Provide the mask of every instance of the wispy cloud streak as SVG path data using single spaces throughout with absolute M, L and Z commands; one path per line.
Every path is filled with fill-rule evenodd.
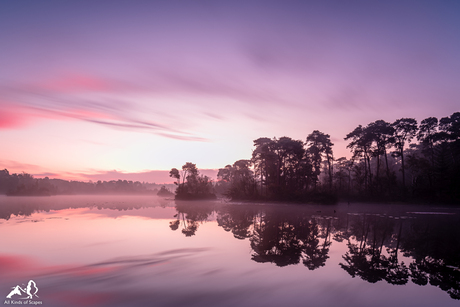
M 115 93 L 104 87 L 95 89 L 91 87 L 85 88 L 85 92 L 67 93 L 63 94 L 51 88 L 26 85 L 0 86 L 0 106 L 3 110 L 0 120 L 0 129 L 19 127 L 24 122 L 33 117 L 41 117 L 59 119 L 70 118 L 87 122 L 119 129 L 127 129 L 140 132 L 147 132 L 168 138 L 191 141 L 207 141 L 206 138 L 196 136 L 189 132 L 174 128 L 167 124 L 145 120 L 141 117 L 146 115 L 142 105 L 119 98 L 114 100 L 106 97 L 98 97 L 86 98 L 97 91 L 102 91 L 109 96 Z M 14 112 L 18 107 L 29 112 Z M 1 101 L 12 101 L 7 103 Z

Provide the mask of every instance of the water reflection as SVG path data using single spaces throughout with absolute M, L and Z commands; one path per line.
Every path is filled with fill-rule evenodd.
M 371 216 L 364 215 L 356 218 L 352 221 L 350 235 L 348 239 L 348 251 L 343 257 L 345 264 L 341 263 L 339 265 L 353 277 L 358 276 L 367 281 L 373 283 L 385 279 L 388 283 L 396 285 L 402 285 L 407 283 L 409 279 L 409 270 L 402 260 L 402 262 L 398 262 L 398 253 L 400 246 L 402 227 L 402 220 L 398 223 L 398 227 L 395 229 L 395 221 L 387 217 Z M 386 256 L 383 252 L 385 246 Z
M 106 306 L 128 306 L 134 296 L 143 304 L 153 300 L 160 305 L 202 305 L 223 293 L 234 299 L 234 305 L 258 305 L 260 300 L 266 297 L 265 303 L 280 297 L 280 293 L 292 294 L 292 305 L 296 305 L 296 298 L 311 299 L 306 293 L 329 292 L 329 286 L 318 286 L 323 278 L 356 285 L 356 292 L 364 285 L 355 282 L 363 280 L 376 289 L 383 289 L 386 285 L 427 286 L 431 289 L 442 289 L 445 293 L 439 292 L 448 300 L 460 298 L 460 210 L 452 208 L 442 209 L 404 206 L 348 205 L 327 206 L 268 204 L 233 204 L 217 202 L 177 202 L 146 197 L 93 197 L 19 198 L 0 198 L 0 234 L 14 233 L 14 238 L 0 256 L 0 294 L 24 279 L 34 278 L 40 288 L 68 293 L 62 296 L 63 303 L 55 306 L 69 305 L 70 291 L 74 288 L 85 292 L 89 295 L 106 293 L 107 303 L 94 303 Z M 25 220 L 35 221 L 41 218 L 45 223 L 20 223 Z M 35 233 L 46 234 L 50 237 L 39 238 Z M 211 305 L 228 305 L 226 301 L 218 304 L 214 300 Z M 61 237 L 56 235 L 55 229 L 63 233 Z M 202 294 L 198 300 L 194 294 L 198 292 Z M 38 250 L 42 258 L 35 258 Z M 342 299 L 338 293 L 336 303 Z
M 358 276 L 364 280 L 373 283 L 382 280 L 395 285 L 405 285 L 409 280 L 418 285 L 425 285 L 430 284 L 448 292 L 453 299 L 460 299 L 460 243 L 459 239 L 460 235 L 458 224 L 458 215 L 454 217 L 436 216 L 424 216 L 411 219 L 392 219 L 388 217 L 370 216 L 363 215 L 359 217 L 355 217 L 351 225 L 351 236 L 348 242 L 348 251 L 343 257 L 345 263 L 339 264 L 353 277 Z M 398 256 L 402 253 L 403 257 L 409 257 L 410 263 L 398 260 Z
M 121 211 L 125 211 L 145 208 L 174 206 L 174 201 L 158 197 L 152 197 L 124 195 L 107 195 L 99 196 L 89 195 L 67 196 L 56 196 L 51 198 L 45 197 L 7 197 L 0 194 L 0 219 L 8 220 L 14 216 L 23 216 L 27 217 L 39 212 L 49 212 L 54 210 L 75 209 L 85 208 L 86 209 L 107 209 Z
M 334 218 L 330 216 L 312 216 L 311 212 L 306 211 L 301 208 L 289 207 L 279 207 L 273 206 L 269 207 L 255 206 L 250 204 L 240 205 L 217 205 L 211 202 L 207 203 L 176 202 L 177 220 L 170 222 L 171 230 L 177 230 L 182 224 L 182 232 L 187 236 L 194 235 L 199 225 L 207 220 L 213 213 L 217 215 L 216 219 L 219 226 L 225 230 L 233 233 L 234 237 L 241 240 L 248 238 L 252 251 L 251 259 L 257 262 L 269 262 L 281 267 L 301 263 L 311 270 L 324 266 L 328 257 L 329 248 L 332 242 L 333 229 L 332 222 Z
M 328 255 L 330 242 L 330 219 L 325 228 L 320 227 L 316 219 L 309 219 L 306 215 L 293 216 L 270 210 L 264 213 L 259 213 L 254 222 L 254 230 L 252 236 L 250 237 L 251 247 L 254 252 L 251 259 L 258 262 L 271 262 L 279 266 L 285 266 L 295 264 L 302 262 L 308 269 L 312 270 L 325 265 Z
M 178 213 L 173 216 L 177 219 L 170 222 L 170 228 L 174 231 L 178 229 L 182 223 L 182 227 L 181 231 L 185 236 L 189 237 L 194 235 L 198 229 L 199 225 L 207 220 L 210 215 L 214 212 L 214 204 L 211 202 L 176 202 L 176 209 Z
M 402 212 L 400 214 L 360 213 L 337 212 L 334 208 L 323 207 L 323 213 L 315 207 L 285 206 L 260 206 L 248 204 L 238 205 L 225 205 L 209 202 L 201 203 L 176 203 L 177 220 L 170 222 L 171 230 L 180 229 L 185 236 L 195 235 L 199 226 L 215 213 L 218 225 L 228 232 L 232 232 L 236 239 L 248 239 L 252 251 L 251 258 L 254 262 L 272 263 L 280 267 L 301 263 L 311 271 L 326 265 L 332 243 L 347 241 L 347 252 L 342 256 L 343 261 L 338 264 L 352 277 L 358 277 L 370 283 L 381 281 L 394 285 L 404 285 L 410 281 L 418 285 L 431 285 L 436 286 L 447 292 L 453 299 L 460 299 L 460 220 L 458 214 L 417 214 Z

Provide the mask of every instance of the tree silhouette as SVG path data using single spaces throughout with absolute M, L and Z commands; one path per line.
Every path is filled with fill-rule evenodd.
M 421 122 L 417 136 L 417 140 L 419 140 L 423 146 L 425 155 L 429 156 L 432 167 L 434 167 L 434 154 L 435 156 L 434 146 L 436 142 L 438 133 L 437 126 L 438 128 L 438 122 L 437 118 L 433 117 L 429 117 L 421 121 Z
M 177 179 L 177 181 L 173 183 L 177 185 L 181 184 L 180 183 L 180 174 L 178 169 L 175 168 L 171 169 L 171 170 L 169 174 L 170 174 L 169 176 L 173 178 Z
M 403 192 L 406 188 L 405 172 L 404 155 L 404 149 L 406 142 L 410 142 L 416 135 L 417 131 L 417 121 L 412 118 L 402 118 L 395 121 L 391 126 L 396 130 L 394 135 L 395 139 L 395 148 L 396 146 L 398 156 L 401 157 L 401 168 L 402 174 Z
M 190 162 L 188 162 L 182 166 L 182 174 L 175 168 L 171 169 L 170 173 L 170 177 L 177 179 L 176 185 L 178 185 L 176 192 L 176 199 L 181 200 L 189 200 L 212 199 L 217 198 L 213 192 L 213 188 L 212 181 L 209 177 L 200 175 L 196 165 Z M 182 176 L 182 183 L 179 182 Z
M 372 174 L 370 164 L 371 151 L 371 147 L 373 140 L 373 136 L 365 129 L 360 125 L 356 128 L 343 139 L 352 141 L 346 147 L 351 149 L 353 154 L 353 159 L 360 157 L 362 157 L 364 161 L 364 187 L 366 191 L 369 188 L 372 180 Z
M 276 140 L 272 140 L 268 138 L 264 137 L 265 138 L 260 138 L 253 141 L 255 148 L 252 154 L 252 161 L 254 166 L 255 174 L 259 178 L 261 194 L 267 196 L 268 192 L 266 188 L 275 185 L 277 176 L 277 158 L 274 149 L 276 145 Z
M 370 123 L 365 129 L 369 136 L 375 144 L 374 148 L 370 150 L 372 150 L 372 155 L 377 159 L 376 174 L 376 179 L 380 181 L 380 156 L 384 156 L 385 160 L 387 180 L 390 180 L 390 173 L 389 169 L 388 160 L 387 150 L 394 142 L 394 137 L 395 129 L 391 125 L 391 124 L 382 120 L 377 120 L 377 121 Z
M 332 189 L 333 173 L 333 153 L 332 148 L 333 144 L 330 140 L 330 136 L 321 132 L 315 129 L 312 133 L 307 136 L 306 140 L 308 148 L 307 150 L 310 155 L 313 167 L 315 178 L 314 176 L 315 187 L 319 177 L 321 167 L 322 157 L 324 155 L 326 159 L 329 179 L 329 188 Z

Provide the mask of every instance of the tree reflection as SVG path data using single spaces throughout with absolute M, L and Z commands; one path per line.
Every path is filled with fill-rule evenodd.
M 316 221 L 310 222 L 306 226 L 305 236 L 303 241 L 304 245 L 303 251 L 304 251 L 303 263 L 309 270 L 313 270 L 320 267 L 324 266 L 328 258 L 329 246 L 333 243 L 329 240 L 330 224 L 330 220 L 328 220 L 326 231 L 323 244 L 320 244 L 319 237 L 319 227 Z
M 296 264 L 301 262 L 311 270 L 324 266 L 328 258 L 329 248 L 331 244 L 332 231 L 331 220 L 327 220 L 322 227 L 310 214 L 294 215 L 289 212 L 284 212 L 278 208 L 266 208 L 262 210 L 254 206 L 242 206 L 234 205 L 220 207 L 211 202 L 202 203 L 176 203 L 176 220 L 170 222 L 170 229 L 175 230 L 182 226 L 182 232 L 187 236 L 194 236 L 200 224 L 207 220 L 213 212 L 217 212 L 217 224 L 226 231 L 232 232 L 234 237 L 242 240 L 248 238 L 253 252 L 250 259 L 262 263 L 269 262 L 281 267 Z
M 203 202 L 184 202 L 176 201 L 176 206 L 177 214 L 173 216 L 176 217 L 176 220 L 170 222 L 170 228 L 174 231 L 178 229 L 182 225 L 181 231 L 185 236 L 190 237 L 196 234 L 196 230 L 197 231 L 200 224 L 206 221 L 210 215 L 214 212 L 214 203 L 205 201 Z
M 299 263 L 302 253 L 302 248 L 301 243 L 298 237 L 298 232 L 295 226 L 291 223 L 283 216 L 270 214 L 259 215 L 256 219 L 254 226 L 254 232 L 252 237 L 250 238 L 251 246 L 254 252 L 252 255 L 252 260 L 259 262 L 270 262 L 274 263 L 278 266 L 285 266 Z
M 391 234 L 393 227 L 392 221 L 388 219 L 380 219 L 375 216 L 366 215 L 362 215 L 351 224 L 348 242 L 348 251 L 343 257 L 347 264 L 338 264 L 353 277 L 358 276 L 367 281 L 373 283 L 386 278 L 386 268 L 388 264 L 388 260 L 382 255 L 382 251 L 384 244 Z M 356 238 L 357 243 L 352 243 L 352 238 Z
M 200 224 L 206 221 L 215 213 L 217 224 L 227 232 L 231 232 L 236 239 L 243 240 L 247 239 L 252 250 L 251 259 L 259 263 L 272 263 L 280 267 L 302 264 L 310 271 L 326 266 L 332 242 L 347 242 L 347 251 L 342 257 L 344 261 L 338 264 L 352 277 L 358 277 L 370 283 L 382 281 L 395 285 L 403 285 L 411 281 L 419 286 L 430 285 L 438 287 L 455 299 L 460 299 L 460 230 L 455 226 L 460 225 L 459 217 L 450 219 L 448 224 L 446 220 L 430 217 L 409 219 L 377 214 L 344 214 L 335 216 L 318 215 L 318 211 L 271 206 L 241 205 L 226 205 L 211 202 L 203 203 L 176 203 L 176 220 L 170 222 L 170 229 L 175 230 L 180 229 L 185 236 L 194 236 Z
M 226 231 L 231 231 L 236 239 L 243 239 L 251 237 L 253 235 L 253 231 L 254 219 L 256 215 L 256 211 L 254 208 L 245 206 L 244 207 L 236 206 L 226 206 L 218 211 L 217 221 L 218 225 L 222 227 Z
M 348 241 L 348 252 L 342 257 L 347 264 L 340 263 L 340 266 L 345 270 L 353 277 L 358 276 L 371 283 L 375 283 L 381 280 L 384 280 L 391 284 L 398 285 L 402 285 L 407 283 L 409 279 L 409 268 L 403 263 L 398 261 L 398 254 L 400 247 L 402 228 L 403 224 L 400 221 L 397 234 L 393 233 L 395 224 L 394 220 L 388 217 L 379 217 L 375 215 L 363 215 L 352 224 L 352 235 Z M 386 248 L 386 255 L 382 253 L 384 244 L 390 246 Z M 357 243 L 351 243 L 351 238 L 356 238 Z M 393 243 L 397 243 L 395 247 L 390 247 Z
M 400 245 L 402 229 L 402 221 L 399 225 L 399 229 L 398 234 L 396 240 L 396 247 L 392 249 L 388 247 L 387 251 L 389 255 L 384 263 L 387 264 L 386 269 L 387 273 L 385 279 L 388 283 L 396 285 L 403 285 L 407 283 L 409 278 L 409 270 L 403 262 L 399 263 L 398 258 L 398 253 Z
M 343 257 L 346 263 L 340 263 L 341 267 L 353 277 L 358 276 L 364 280 L 373 283 L 382 280 L 395 285 L 404 285 L 410 280 L 415 284 L 423 286 L 429 284 L 438 287 L 449 294 L 453 299 L 460 299 L 460 293 L 459 246 L 459 232 L 458 227 L 452 227 L 453 220 L 449 224 L 444 220 L 433 218 L 419 218 L 409 221 L 400 220 L 396 222 L 388 217 L 364 216 L 364 215 L 353 221 L 351 228 L 351 235 L 348 242 L 348 251 Z M 412 262 L 407 266 L 403 261 L 399 261 L 398 256 L 402 253 L 407 257 L 412 257 Z M 381 253 L 385 245 L 386 253 Z
M 253 249 L 252 260 L 259 262 L 270 262 L 280 266 L 294 265 L 302 262 L 308 269 L 313 270 L 325 265 L 328 258 L 329 248 L 331 244 L 330 237 L 330 231 L 331 221 L 328 222 L 324 232 L 323 237 L 321 237 L 322 229 L 315 219 L 308 215 L 300 215 L 285 214 L 272 210 L 268 210 L 258 215 L 255 220 L 253 234 L 250 238 L 251 249 Z
M 460 299 L 460 230 L 458 226 L 460 222 L 458 215 L 448 219 L 436 219 L 425 216 L 412 221 L 410 229 L 402 241 L 403 250 L 406 257 L 410 257 L 414 259 L 409 266 L 411 278 L 412 282 L 421 285 L 429 284 L 438 287 L 449 294 L 453 299 Z
M 385 277 L 386 273 L 379 254 L 376 254 L 373 249 L 367 248 L 359 248 L 357 244 L 351 244 L 349 241 L 348 246 L 349 250 L 343 257 L 347 264 L 340 263 L 340 266 L 345 270 L 353 277 L 358 276 L 362 278 L 362 279 L 371 283 L 375 283 Z
M 399 263 L 397 255 L 398 251 L 397 250 L 389 250 L 390 255 L 384 263 L 386 266 L 386 274 L 385 279 L 388 283 L 396 285 L 403 285 L 407 283 L 409 279 L 409 270 L 403 262 Z

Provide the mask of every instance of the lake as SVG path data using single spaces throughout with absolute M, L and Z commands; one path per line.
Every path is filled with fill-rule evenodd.
M 460 306 L 460 208 L 423 205 L 388 205 L 366 204 L 306 205 L 275 203 L 227 203 L 223 201 L 199 202 L 177 202 L 152 196 L 81 196 L 26 197 L 0 197 L 0 300 L 4 305 L 19 304 L 33 304 L 46 306 L 317 306 Z

